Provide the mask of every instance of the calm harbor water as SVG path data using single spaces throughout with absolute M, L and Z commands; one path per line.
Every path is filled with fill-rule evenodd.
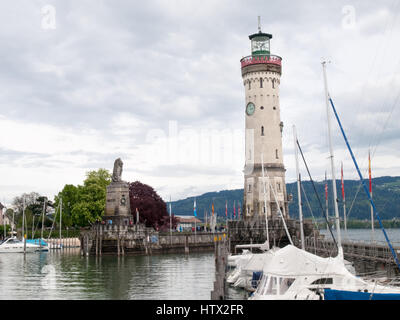
M 82 257 L 79 253 L 79 249 L 67 249 L 62 251 L 58 250 L 47 252 L 27 254 L 25 260 L 23 254 L 0 254 L 0 299 L 71 299 L 80 300 L 87 299 L 144 300 L 209 300 L 215 277 L 214 252 L 201 253 L 157 255 L 149 256 L 131 256 L 119 257 L 113 256 L 91 257 Z M 350 229 L 346 234 L 342 229 L 342 237 L 358 241 L 368 241 L 372 238 L 370 230 Z M 228 288 L 228 299 L 247 299 L 247 293 L 242 290 Z M 386 229 L 390 239 L 395 246 L 400 246 L 400 229 Z M 384 243 L 384 238 L 381 230 L 376 230 L 375 234 L 377 241 Z M 325 229 L 320 231 L 324 234 L 328 234 Z
M 348 229 L 347 232 L 343 229 L 341 229 L 341 236 L 343 241 L 358 241 L 369 242 L 374 239 L 379 244 L 385 245 L 386 241 L 383 232 L 380 228 L 375 228 L 373 235 L 371 229 Z M 397 246 L 400 247 L 400 229 L 395 228 L 393 229 L 385 229 L 389 239 L 393 246 Z M 324 235 L 329 239 L 331 239 L 331 233 L 325 229 L 323 229 L 319 232 Z M 334 229 L 333 232 L 334 236 L 337 237 L 337 233 Z
M 115 256 L 91 257 L 81 257 L 78 250 L 66 250 L 62 252 L 56 251 L 26 254 L 26 259 L 24 260 L 23 254 L 0 254 L 0 299 L 134 299 L 191 300 L 210 299 L 210 295 L 213 285 L 215 270 L 213 253 L 193 253 L 189 255 L 174 254 L 147 256 L 127 256 L 119 258 Z

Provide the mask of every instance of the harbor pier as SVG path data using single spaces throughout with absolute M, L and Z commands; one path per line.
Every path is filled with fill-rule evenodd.
M 199 232 L 195 233 L 173 232 L 162 232 L 156 231 L 152 228 L 146 228 L 144 224 L 130 225 L 111 225 L 97 224 L 90 229 L 81 231 L 80 239 L 81 247 L 81 255 L 93 255 L 146 255 L 164 253 L 185 253 L 207 251 L 213 252 L 214 248 L 215 237 L 227 237 L 222 233 Z

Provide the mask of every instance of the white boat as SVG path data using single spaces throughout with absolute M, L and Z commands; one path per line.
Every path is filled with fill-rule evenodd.
M 228 255 L 227 264 L 227 266 L 233 268 L 237 267 L 238 261 L 246 257 L 243 256 L 251 254 L 250 250 L 243 250 L 241 254 L 235 255 Z
M 264 266 L 263 275 L 256 290 L 249 299 L 252 300 L 325 300 L 325 290 L 337 290 L 335 291 L 369 294 L 371 297 L 390 294 L 395 295 L 400 295 L 400 287 L 386 286 L 378 284 L 372 281 L 367 281 L 355 276 L 347 270 L 343 258 L 339 256 L 335 257 L 323 258 L 303 250 L 291 245 L 288 245 L 275 253 L 269 263 Z
M 255 254 L 252 254 L 251 258 L 247 261 L 241 267 L 236 280 L 233 284 L 233 287 L 239 287 L 251 292 L 254 291 L 258 284 L 257 280 L 253 279 L 255 273 L 261 274 L 263 271 L 264 266 L 268 265 L 273 255 L 280 248 L 273 248 L 267 252 Z
M 250 251 L 245 251 L 244 253 L 240 255 L 234 256 L 236 259 L 232 262 L 232 258 L 230 263 L 235 263 L 234 264 L 234 268 L 229 274 L 227 277 L 226 282 L 230 284 L 232 284 L 236 282 L 241 273 L 242 267 L 244 267 L 251 258 L 253 255 Z
M 0 245 L 0 253 L 24 253 L 24 242 L 20 240 L 15 237 L 11 237 L 3 241 Z M 30 243 L 26 243 L 26 252 L 33 252 L 40 251 L 40 246 L 35 244 Z

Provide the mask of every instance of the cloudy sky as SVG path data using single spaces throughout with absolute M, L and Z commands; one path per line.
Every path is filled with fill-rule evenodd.
M 320 181 L 328 167 L 329 154 L 321 61 L 327 58 L 329 89 L 358 160 L 365 174 L 368 151 L 371 147 L 374 176 L 400 175 L 400 133 L 398 100 L 400 92 L 400 41 L 399 0 L 375 1 L 264 1 L 215 0 L 114 1 L 88 0 L 73 1 L 5 0 L 0 2 L 0 87 L 0 201 L 8 203 L 20 193 L 35 191 L 53 198 L 65 184 L 81 184 L 87 171 L 102 168 L 112 170 L 114 160 L 120 156 L 124 163 L 123 179 L 127 181 L 139 180 L 154 187 L 163 198 L 175 200 L 212 191 L 243 188 L 244 140 L 244 90 L 241 78 L 239 59 L 250 54 L 249 34 L 257 32 L 257 16 L 261 16 L 262 30 L 272 34 L 271 52 L 284 58 L 280 92 L 281 118 L 284 123 L 284 157 L 288 182 L 295 180 L 292 124 L 296 125 L 299 138 L 315 178 Z M 346 179 L 355 179 L 356 175 L 337 126 L 333 119 L 332 123 L 337 173 L 340 162 L 344 162 Z

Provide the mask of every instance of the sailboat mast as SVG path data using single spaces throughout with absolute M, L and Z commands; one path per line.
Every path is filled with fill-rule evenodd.
M 371 167 L 370 150 L 368 155 L 369 163 L 369 190 L 371 198 L 372 200 L 372 178 Z M 374 217 L 373 208 L 372 204 L 370 205 L 371 215 L 371 227 L 372 237 L 372 241 L 375 242 L 374 222 Z
M 326 70 L 326 61 L 323 61 L 322 64 L 323 69 L 324 85 L 325 89 L 326 109 L 327 114 L 328 136 L 329 140 L 330 158 L 332 178 L 333 198 L 334 207 L 337 233 L 338 241 L 338 254 L 342 256 L 343 254 L 341 242 L 340 220 L 339 215 L 337 199 L 337 193 L 335 173 L 334 158 L 332 143 L 331 134 L 331 125 L 329 107 L 329 97 L 327 81 Z
M 325 200 L 326 216 L 326 223 L 327 231 L 329 231 L 330 230 L 329 225 L 329 216 L 328 199 L 328 188 L 327 175 L 325 170 Z
M 23 207 L 22 224 L 22 237 L 24 245 L 24 255 L 26 252 L 26 246 L 25 229 L 25 197 L 23 197 Z
M 302 206 L 301 201 L 302 203 L 301 196 L 300 180 L 299 165 L 298 157 L 297 138 L 297 134 L 295 125 L 293 125 L 294 146 L 295 150 L 296 170 L 297 189 L 298 193 L 298 201 L 299 213 L 300 227 L 301 243 L 301 247 L 304 251 L 305 250 L 305 246 L 303 220 Z
M 170 241 L 172 245 L 172 210 L 171 197 L 170 195 L 169 211 L 170 228 Z
M 346 205 L 345 196 L 344 185 L 343 168 L 343 161 L 341 164 L 341 183 L 342 193 L 343 205 L 344 223 L 344 227 L 346 238 L 347 236 L 347 220 Z
M 272 185 L 270 180 L 268 179 L 269 185 L 274 197 L 275 202 L 279 213 L 282 220 L 283 225 L 287 236 L 291 245 L 293 245 L 293 241 L 292 240 L 288 229 L 286 224 L 284 216 L 280 208 L 280 206 L 274 189 Z M 266 172 L 267 177 L 269 179 L 268 172 Z M 267 171 L 266 169 L 264 170 Z
M 42 218 L 41 229 L 41 236 L 39 240 L 40 250 L 42 247 L 43 231 L 44 219 L 45 209 L 46 199 L 47 198 L 43 197 L 43 203 L 44 201 L 43 206 Z
M 62 234 L 62 198 L 60 198 L 60 221 L 59 234 L 60 244 L 60 248 L 61 250 Z
M 268 251 L 270 249 L 269 244 L 269 237 L 268 218 L 267 206 L 266 195 L 266 184 L 264 172 L 264 168 L 263 153 L 261 153 L 262 174 L 263 179 L 263 183 L 264 201 L 264 210 L 266 225 L 266 235 L 267 247 Z
M 6 238 L 6 224 L 5 220 L 7 209 L 8 208 L 4 207 L 5 210 L 3 216 L 3 227 L 4 237 L 4 241 Z

